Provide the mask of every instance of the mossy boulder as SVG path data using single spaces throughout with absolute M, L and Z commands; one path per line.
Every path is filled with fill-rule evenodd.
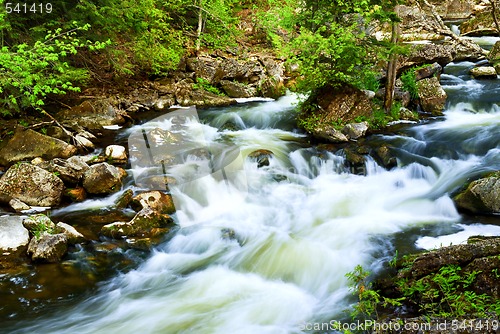
M 153 237 L 169 232 L 169 226 L 173 224 L 173 220 L 169 215 L 158 212 L 148 207 L 146 207 L 139 212 L 130 222 L 117 222 L 106 225 L 102 227 L 101 232 L 104 236 L 117 239 L 128 237 Z
M 77 148 L 61 140 L 44 135 L 30 129 L 26 129 L 18 127 L 14 133 L 13 137 L 3 143 L 0 149 L 0 165 L 6 166 L 19 161 L 26 160 L 30 160 L 40 156 L 45 159 L 62 158 L 68 158 L 77 153 Z
M 13 197 L 31 206 L 45 206 L 50 207 L 59 205 L 63 196 L 64 188 L 64 184 L 62 180 L 52 173 L 36 166 L 26 163 L 21 164 L 10 167 L 0 180 L 0 201 L 8 203 Z

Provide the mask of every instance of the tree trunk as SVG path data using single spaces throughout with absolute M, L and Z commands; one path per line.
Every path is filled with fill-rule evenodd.
M 386 113 L 389 113 L 392 107 L 396 80 L 397 74 L 397 65 L 398 59 L 397 54 L 393 52 L 390 56 L 387 69 L 387 79 L 385 89 L 384 110 L 385 108 Z M 392 22 L 391 44 L 395 46 L 398 42 L 399 36 L 399 22 Z M 397 14 L 398 10 L 396 6 L 395 11 Z
M 201 45 L 201 35 L 203 27 L 203 5 L 202 1 L 204 0 L 199 0 L 198 4 L 199 4 L 198 22 L 197 31 L 196 50 L 198 52 L 200 51 Z
M 497 33 L 500 37 L 500 25 L 497 14 L 497 6 L 498 8 L 496 1 L 498 0 L 490 0 L 490 2 L 492 6 L 492 15 L 497 31 Z

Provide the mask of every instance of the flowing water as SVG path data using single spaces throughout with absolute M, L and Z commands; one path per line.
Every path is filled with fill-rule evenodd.
M 1 332 L 22 333 L 303 333 L 309 324 L 345 318 L 344 310 L 351 304 L 345 274 L 359 264 L 378 273 L 398 249 L 399 254 L 464 240 L 468 235 L 482 233 L 499 235 L 498 220 L 459 215 L 449 195 L 469 180 L 487 171 L 500 169 L 500 111 L 498 107 L 500 86 L 496 80 L 474 81 L 467 74 L 472 62 L 447 65 L 441 80 L 450 97 L 444 117 L 420 125 L 406 128 L 393 135 L 374 136 L 368 140 L 387 142 L 396 149 L 399 166 L 387 172 L 370 160 L 367 164 L 367 175 L 348 174 L 342 157 L 310 147 L 305 136 L 293 127 L 296 97 L 292 95 L 270 102 L 252 102 L 222 109 L 212 109 L 199 114 L 208 144 L 223 143 L 238 147 L 243 158 L 241 168 L 233 172 L 232 181 L 241 181 L 245 187 L 235 186 L 213 174 L 172 188 L 178 211 L 175 217 L 180 227 L 135 268 L 118 274 L 102 283 L 89 294 L 59 306 L 55 303 L 35 319 L 29 317 L 15 318 Z M 268 166 L 257 168 L 257 162 L 245 157 L 256 149 L 268 149 L 275 153 Z M 102 208 L 113 201 L 86 201 L 80 208 L 68 207 L 61 214 L 97 206 Z M 137 127 L 121 134 L 121 139 L 142 128 Z M 170 125 L 159 122 L 154 127 Z M 138 190 L 131 179 L 130 186 Z

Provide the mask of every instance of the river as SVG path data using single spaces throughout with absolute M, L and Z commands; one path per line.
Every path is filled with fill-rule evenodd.
M 226 108 L 200 111 L 199 115 L 207 144 L 224 144 L 238 149 L 242 158 L 240 168 L 232 171 L 231 182 L 212 173 L 172 188 L 178 211 L 175 217 L 180 227 L 148 255 L 136 256 L 134 264 L 126 270 L 121 269 L 89 291 L 75 295 L 73 300 L 40 306 L 34 316 L 13 314 L 0 331 L 6 333 L 261 333 L 304 333 L 306 325 L 345 318 L 345 310 L 352 302 L 345 275 L 359 264 L 377 274 L 394 255 L 463 241 L 468 235 L 481 233 L 500 235 L 499 219 L 461 215 L 457 211 L 449 195 L 468 180 L 490 170 L 500 170 L 500 86 L 497 80 L 472 80 L 467 73 L 474 63 L 463 62 L 448 64 L 440 80 L 449 96 L 444 116 L 400 129 L 393 134 L 372 136 L 369 140 L 386 142 L 397 149 L 398 166 L 388 171 L 368 160 L 365 175 L 349 174 L 342 157 L 310 146 L 302 133 L 293 127 L 297 96 L 288 95 L 276 101 L 250 102 Z M 266 149 L 274 153 L 268 166 L 258 168 L 256 162 L 245 158 L 251 151 Z M 104 199 L 65 208 L 52 214 L 62 217 L 70 212 L 97 206 L 105 207 L 112 200 Z M 147 123 L 121 133 L 118 138 L 122 141 L 129 135 L 152 125 Z M 140 190 L 131 178 L 127 186 Z M 167 122 L 156 122 L 154 126 L 168 126 Z M 223 128 L 229 120 L 232 126 Z M 130 175 L 139 172 L 131 168 Z

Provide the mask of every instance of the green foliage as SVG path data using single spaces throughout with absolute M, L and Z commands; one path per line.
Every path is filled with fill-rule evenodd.
M 492 313 L 500 314 L 500 301 L 496 301 L 486 294 L 479 294 L 469 289 L 474 282 L 480 272 L 476 271 L 468 272 L 464 272 L 459 265 L 448 265 L 440 268 L 439 272 L 416 280 L 399 279 L 397 282 L 399 289 L 405 297 L 417 303 L 419 310 L 429 316 L 458 318 L 466 316 L 479 317 L 487 317 Z
M 409 69 L 402 74 L 400 78 L 403 84 L 403 90 L 408 91 L 413 99 L 418 99 L 419 95 L 418 94 L 418 87 L 417 89 L 415 70 L 413 69 Z
M 81 89 L 76 84 L 82 83 L 87 77 L 87 72 L 82 69 L 77 69 L 69 65 L 67 60 L 69 56 L 77 54 L 79 48 L 87 47 L 91 50 L 103 49 L 108 44 L 99 42 L 91 43 L 87 41 L 81 41 L 76 35 L 78 30 L 88 30 L 90 25 L 83 25 L 64 32 L 60 28 L 53 31 L 48 31 L 43 41 L 38 40 L 34 44 L 30 45 L 23 43 L 11 48 L 3 46 L 0 51 L 0 102 L 5 109 L 18 111 L 23 108 L 29 107 L 38 108 L 44 105 L 44 99 L 50 94 L 65 94 L 70 91 L 78 91 Z
M 359 88 L 368 90 L 376 92 L 379 90 L 380 86 L 380 82 L 378 78 L 378 74 L 372 71 L 366 71 L 359 86 L 361 86 Z
M 193 84 L 193 89 L 199 89 L 207 91 L 217 95 L 224 95 L 218 88 L 211 85 L 209 81 L 203 78 L 198 77 L 197 79 L 197 83 Z
M 379 308 L 395 307 L 403 305 L 400 303 L 405 299 L 404 297 L 395 299 L 382 296 L 380 293 L 372 288 L 372 283 L 368 281 L 370 273 L 358 264 L 353 271 L 346 274 L 347 279 L 348 278 L 350 290 L 357 296 L 358 300 L 357 304 L 354 305 L 350 313 L 353 320 L 358 319 L 362 320 L 373 319 L 379 320 L 378 311 Z
M 30 230 L 33 235 L 36 239 L 40 239 L 41 235 L 44 233 L 54 234 L 57 233 L 56 228 L 50 226 L 47 222 L 51 220 L 46 216 L 44 215 L 35 215 L 30 217 L 30 219 L 34 220 L 36 223 Z

